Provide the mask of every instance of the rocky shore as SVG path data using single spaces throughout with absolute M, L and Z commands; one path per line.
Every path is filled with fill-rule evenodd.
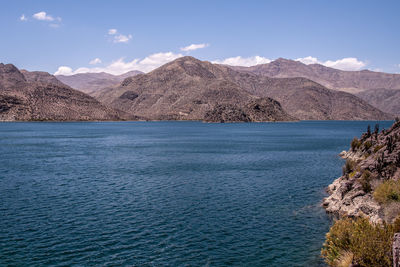
M 400 214 L 400 197 L 393 186 L 390 182 L 394 183 L 400 179 L 400 122 L 397 118 L 395 122 L 390 129 L 379 131 L 379 127 L 377 124 L 372 132 L 369 126 L 366 132 L 359 138 L 354 138 L 351 144 L 349 151 L 344 151 L 339 155 L 345 159 L 347 163 L 343 167 L 343 175 L 334 181 L 327 189 L 329 196 L 323 200 L 323 206 L 327 212 L 333 214 L 339 218 L 346 217 L 356 218 L 359 217 L 366 217 L 373 223 L 393 222 L 396 217 Z M 383 200 L 379 194 L 383 194 L 383 190 L 386 190 Z M 382 189 L 384 183 L 388 185 Z

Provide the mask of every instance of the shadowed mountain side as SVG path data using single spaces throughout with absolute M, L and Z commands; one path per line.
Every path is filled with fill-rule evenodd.
M 400 90 L 382 89 L 372 89 L 370 90 L 364 91 L 357 94 L 357 96 L 363 99 L 372 105 L 386 112 L 398 115 L 400 115 Z
M 0 121 L 16 121 L 20 120 L 25 121 L 37 120 L 56 121 L 102 120 L 134 119 L 134 117 L 123 112 L 114 110 L 105 106 L 95 99 L 81 92 L 75 90 L 65 85 L 60 82 L 52 83 L 54 76 L 47 73 L 37 72 L 30 73 L 26 71 L 22 73 L 14 66 L 10 64 L 0 64 Z
M 305 120 L 348 120 L 389 119 L 393 117 L 371 106 L 357 97 L 347 93 L 330 90 L 319 84 L 304 78 L 271 78 L 250 73 L 236 71 L 228 66 L 213 64 L 190 57 L 183 57 L 164 65 L 149 73 L 127 78 L 118 86 L 99 91 L 95 94 L 96 98 L 105 103 L 133 114 L 161 120 L 162 116 L 180 119 L 201 119 L 218 105 L 236 105 L 242 108 L 251 101 L 260 98 L 269 97 L 279 101 L 285 111 L 292 117 Z
M 400 89 L 400 74 L 392 74 L 379 72 L 375 72 L 367 70 L 357 71 L 344 71 L 328 67 L 318 64 L 313 64 L 307 65 L 297 61 L 280 58 L 269 63 L 249 67 L 231 66 L 232 69 L 270 77 L 280 78 L 303 77 L 314 81 L 328 88 L 338 90 L 345 91 L 353 93 L 365 90 L 378 88 L 395 89 Z
M 104 88 L 116 85 L 123 81 L 126 78 L 137 75 L 143 73 L 139 71 L 131 71 L 120 75 L 114 75 L 107 73 L 103 72 L 99 73 L 83 73 L 66 76 L 67 75 L 56 75 L 57 79 L 73 88 L 89 94 L 91 94 L 96 91 Z
M 251 101 L 241 107 L 240 106 L 225 104 L 219 104 L 215 106 L 211 111 L 206 112 L 205 116 L 204 121 L 209 122 L 235 122 L 239 121 L 248 122 L 279 121 L 290 121 L 296 119 L 284 112 L 279 102 L 276 101 L 270 98 L 260 98 Z

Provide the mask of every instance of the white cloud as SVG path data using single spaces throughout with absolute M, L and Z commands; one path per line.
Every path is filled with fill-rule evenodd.
M 356 58 L 345 58 L 334 61 L 331 61 L 329 60 L 325 62 L 324 63 L 325 66 L 343 70 L 349 70 L 347 71 L 356 70 L 360 70 L 368 64 L 364 63 L 366 62 L 360 61 Z
M 81 73 L 96 73 L 103 72 L 110 73 L 115 75 L 119 75 L 133 70 L 137 70 L 145 72 L 148 72 L 177 58 L 182 57 L 182 54 L 176 54 L 172 52 L 167 52 L 163 53 L 156 53 L 148 56 L 142 59 L 134 59 L 131 61 L 125 61 L 123 57 L 113 62 L 105 67 L 91 67 L 93 68 L 82 67 L 72 71 L 72 68 L 65 66 L 60 66 L 54 74 L 57 75 L 71 75 Z
M 269 59 L 264 57 L 258 56 L 248 57 L 246 58 L 239 56 L 235 57 L 232 57 L 221 60 L 218 60 L 212 61 L 212 63 L 228 65 L 235 66 L 254 66 L 254 65 L 270 63 L 272 61 Z
M 329 67 L 342 70 L 349 71 L 355 71 L 360 70 L 366 66 L 368 64 L 365 62 L 352 57 L 340 59 L 334 61 L 330 60 L 328 60 L 324 62 L 319 61 L 318 59 L 314 57 L 308 56 L 309 57 L 299 58 L 295 61 L 299 61 L 305 64 L 320 64 Z
M 55 19 L 55 18 L 43 11 L 36 13 L 32 16 L 35 19 L 43 21 L 54 21 Z M 58 20 L 61 20 L 61 18 L 58 18 Z
M 19 19 L 21 20 L 19 21 L 27 21 L 28 20 L 26 16 L 23 14 L 22 14 Z
M 102 63 L 102 62 L 100 58 L 96 58 L 92 60 L 89 62 L 89 64 L 94 65 Z
M 126 35 L 121 34 L 114 36 L 113 42 L 116 43 L 125 43 L 129 42 L 130 39 L 132 39 L 132 35 Z
M 108 32 L 109 35 L 115 35 L 117 33 L 117 29 L 109 29 Z
M 193 51 L 199 49 L 205 48 L 209 46 L 209 44 L 203 43 L 201 44 L 192 44 L 188 46 L 187 46 L 179 49 L 182 51 L 186 52 Z
M 71 70 L 73 69 L 67 66 L 60 66 L 56 72 L 55 71 L 54 75 L 70 75 L 74 74 L 73 70 Z
M 295 60 L 298 61 L 299 61 L 303 63 L 308 65 L 311 64 L 322 64 L 322 63 L 318 61 L 318 59 L 314 57 L 308 56 L 309 57 L 299 58 Z
M 117 29 L 109 29 L 107 34 L 114 37 L 112 39 L 114 43 L 125 43 L 129 42 L 132 38 L 132 36 L 131 34 L 127 35 L 122 34 L 118 34 L 117 35 L 118 31 Z

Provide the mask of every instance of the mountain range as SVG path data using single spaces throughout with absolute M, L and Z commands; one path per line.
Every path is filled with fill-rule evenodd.
M 143 73 L 144 72 L 138 71 L 130 71 L 121 75 L 114 75 L 107 73 L 103 72 L 97 73 L 82 73 L 66 76 L 68 75 L 56 75 L 55 78 L 67 85 L 71 87 L 86 93 L 92 93 L 100 89 L 118 84 L 128 77 Z
M 45 72 L 36 72 L 20 71 L 12 64 L 0 64 L 0 121 L 68 121 L 91 120 L 113 120 L 130 119 L 132 116 L 105 106 L 94 98 L 82 92 L 75 90 L 64 84 L 51 75 Z
M 236 70 L 269 77 L 281 78 L 302 77 L 312 80 L 330 89 L 350 92 L 351 93 L 355 93 L 371 89 L 385 88 L 386 89 L 400 89 L 400 74 L 392 74 L 367 70 L 355 71 L 345 71 L 332 68 L 319 64 L 305 64 L 299 61 L 280 58 L 267 64 L 261 64 L 249 67 L 243 67 L 239 66 L 231 67 Z
M 192 57 L 186 56 L 164 65 L 149 73 L 127 78 L 118 86 L 97 91 L 94 95 L 97 99 L 106 104 L 132 114 L 152 119 L 176 119 L 203 120 L 205 114 L 214 108 L 216 104 L 234 105 L 240 108 L 251 100 L 261 98 L 271 98 L 277 100 L 285 111 L 292 117 L 303 120 L 356 120 L 375 119 L 379 120 L 392 118 L 391 116 L 370 105 L 363 100 L 351 94 L 328 89 L 317 83 L 305 78 L 272 78 L 247 72 L 238 71 L 231 67 L 198 60 Z
M 248 67 L 236 67 L 211 63 L 186 56 L 168 63 L 146 74 L 135 71 L 116 76 L 106 73 L 84 73 L 68 76 L 60 75 L 54 76 L 44 72 L 20 70 L 10 64 L 0 64 L 0 120 L 135 120 L 139 119 L 156 120 L 199 120 L 211 122 L 315 120 L 376 120 L 393 119 L 392 113 L 398 114 L 399 83 L 399 75 L 366 71 L 348 72 L 325 67 L 317 64 L 307 65 L 297 61 L 281 59 L 265 64 Z M 344 91 L 358 91 L 357 96 Z

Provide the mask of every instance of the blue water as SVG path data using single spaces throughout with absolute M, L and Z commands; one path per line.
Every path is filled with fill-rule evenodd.
M 323 122 L 228 124 L 207 124 L 196 122 L 35 123 L 0 123 L 0 266 L 72 266 L 228 266 L 319 266 L 324 264 L 320 257 L 320 249 L 331 221 L 320 206 L 326 186 L 340 175 L 343 162 L 337 155 L 340 151 L 347 149 L 352 138 L 361 134 L 371 122 Z M 392 122 L 380 122 L 381 126 L 388 127 Z

